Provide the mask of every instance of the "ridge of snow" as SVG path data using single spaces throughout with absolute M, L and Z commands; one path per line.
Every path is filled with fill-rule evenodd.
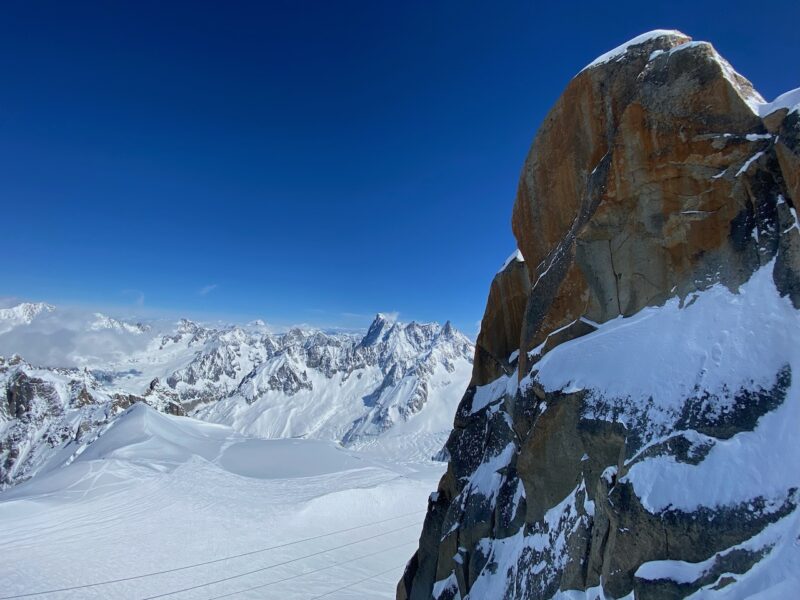
M 583 68 L 580 72 L 611 61 L 624 55 L 630 47 L 642 44 L 656 38 L 671 35 L 676 35 L 683 36 L 682 32 L 675 30 L 656 29 L 637 36 L 599 56 Z
M 800 111 L 800 86 L 781 94 L 771 102 L 765 102 L 757 103 L 755 108 L 758 115 L 762 118 L 780 109 L 787 109 L 789 113 Z
M 132 323 L 120 320 L 98 312 L 94 314 L 95 320 L 89 325 L 89 329 L 94 331 L 105 330 L 111 330 L 122 331 L 138 335 L 145 333 L 150 328 L 140 323 Z
M 271 564 L 279 554 L 262 554 L 268 546 L 288 545 L 293 556 L 312 554 L 316 548 L 330 548 L 323 563 L 303 562 L 300 567 L 345 563 L 348 570 L 322 571 L 316 576 L 280 584 L 271 597 L 294 600 L 325 594 L 342 585 L 342 577 L 367 577 L 394 567 L 394 572 L 358 588 L 367 598 L 394 599 L 395 583 L 414 544 L 409 539 L 413 527 L 420 528 L 428 494 L 444 471 L 441 465 L 417 465 L 414 471 L 395 464 L 374 460 L 370 454 L 345 450 L 330 442 L 292 439 L 264 440 L 243 437 L 227 427 L 164 415 L 139 404 L 123 414 L 67 466 L 44 473 L 0 494 L 0 527 L 7 556 L 0 570 L 6 595 L 33 593 L 113 578 L 123 579 L 98 591 L 80 589 L 74 597 L 129 598 L 157 595 L 184 585 L 180 581 L 138 575 L 212 560 L 201 574 L 205 580 L 247 570 L 253 555 Z M 308 539 L 321 539 L 322 546 L 308 546 Z

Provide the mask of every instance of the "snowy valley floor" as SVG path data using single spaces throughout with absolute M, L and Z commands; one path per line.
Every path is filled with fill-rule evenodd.
M 394 598 L 394 587 L 417 543 L 428 496 L 445 467 L 439 463 L 400 464 L 374 459 L 372 454 L 344 450 L 331 443 L 302 439 L 264 440 L 243 437 L 226 427 L 179 417 L 168 417 L 141 404 L 133 406 L 67 467 L 45 473 L 0 494 L 0 544 L 4 552 L 0 567 L 0 598 L 121 599 L 171 598 L 184 600 L 222 598 L 264 598 L 308 600 L 315 598 Z

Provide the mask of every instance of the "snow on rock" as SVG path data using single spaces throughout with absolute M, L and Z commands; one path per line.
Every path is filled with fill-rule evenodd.
M 672 30 L 657 29 L 642 34 L 633 38 L 611 50 L 599 56 L 580 71 L 584 71 L 622 57 L 630 48 L 640 45 L 657 38 L 665 36 L 669 36 L 686 37 L 680 31 Z
M 516 261 L 520 262 L 524 262 L 524 258 L 520 250 L 518 249 L 513 253 L 506 259 L 501 267 L 498 271 L 499 274 L 504 271 L 512 262 Z
M 777 376 L 789 361 L 800 370 L 800 356 L 794 341 L 800 330 L 800 316 L 788 298 L 779 296 L 772 277 L 774 263 L 760 268 L 735 294 L 720 283 L 684 301 L 674 298 L 661 307 L 646 308 L 631 317 L 614 319 L 599 326 L 597 331 L 560 345 L 535 364 L 533 373 L 522 382 L 523 388 L 535 380 L 547 390 L 589 390 L 589 410 L 594 418 L 615 418 L 629 424 L 641 415 L 637 410 L 646 410 L 651 438 L 670 432 L 680 417 L 686 398 L 705 393 L 714 399 L 713 410 L 721 412 L 734 406 L 737 392 L 742 389 L 770 389 L 775 385 Z M 620 399 L 620 405 L 607 406 L 607 399 Z
M 771 102 L 767 102 L 759 103 L 756 108 L 757 114 L 762 118 L 778 110 L 785 109 L 790 113 L 800 111 L 800 87 L 786 92 L 780 95 Z
M 516 393 L 518 374 L 516 371 L 511 375 L 506 375 L 502 376 L 490 383 L 482 386 L 477 386 L 472 400 L 471 409 L 471 413 L 474 414 L 495 402 L 502 400 L 506 395 L 512 396 Z
M 131 333 L 135 335 L 140 335 L 148 331 L 149 327 L 140 323 L 131 323 L 110 317 L 101 313 L 94 313 L 95 320 L 89 325 L 89 329 L 94 331 L 101 330 L 113 330 Z
M 704 580 L 709 582 L 688 598 L 702 599 L 712 595 L 730 599 L 773 598 L 787 597 L 786 592 L 800 588 L 800 575 L 797 570 L 797 565 L 800 560 L 800 547 L 797 542 L 800 531 L 800 511 L 779 519 L 751 538 L 722 551 L 703 561 L 695 562 L 672 560 L 649 561 L 641 565 L 636 572 L 637 579 L 658 583 L 665 581 L 686 584 Z M 748 555 L 760 558 L 750 570 L 743 574 L 735 566 L 737 556 Z M 723 577 L 729 578 L 728 585 L 720 591 L 717 587 Z
M 5 308 L 0 308 L 0 333 L 4 333 L 20 325 L 28 325 L 32 323 L 35 318 L 41 314 L 46 313 L 53 312 L 56 308 L 49 304 L 39 302 L 37 303 L 23 302 L 11 307 Z

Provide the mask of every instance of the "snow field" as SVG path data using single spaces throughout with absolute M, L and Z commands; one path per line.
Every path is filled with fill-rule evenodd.
M 6 559 L 0 563 L 0 578 L 4 583 L 0 599 L 117 579 L 112 583 L 25 597 L 78 599 L 105 598 L 135 599 L 153 598 L 207 599 L 220 597 L 301 599 L 326 598 L 391 598 L 405 563 L 417 543 L 429 491 L 435 486 L 443 466 L 432 465 L 394 470 L 330 443 L 308 440 L 257 440 L 238 435 L 227 427 L 163 415 L 143 405 L 134 406 L 68 467 L 43 475 L 7 491 L 0 501 L 0 528 Z

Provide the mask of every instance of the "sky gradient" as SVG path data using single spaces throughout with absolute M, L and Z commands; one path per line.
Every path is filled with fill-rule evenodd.
M 62 303 L 194 316 L 350 327 L 365 326 L 376 311 L 398 311 L 402 320 L 451 320 L 468 334 L 474 334 L 494 274 L 515 246 L 509 220 L 520 168 L 539 123 L 571 78 L 596 56 L 645 31 L 671 27 L 713 44 L 768 100 L 800 84 L 799 2 L 774 1 L 761 13 L 751 2 L 590 3 L 362 2 L 5 2 L 0 23 L 0 200 L 5 218 L 2 239 L 4 266 L 0 295 Z

